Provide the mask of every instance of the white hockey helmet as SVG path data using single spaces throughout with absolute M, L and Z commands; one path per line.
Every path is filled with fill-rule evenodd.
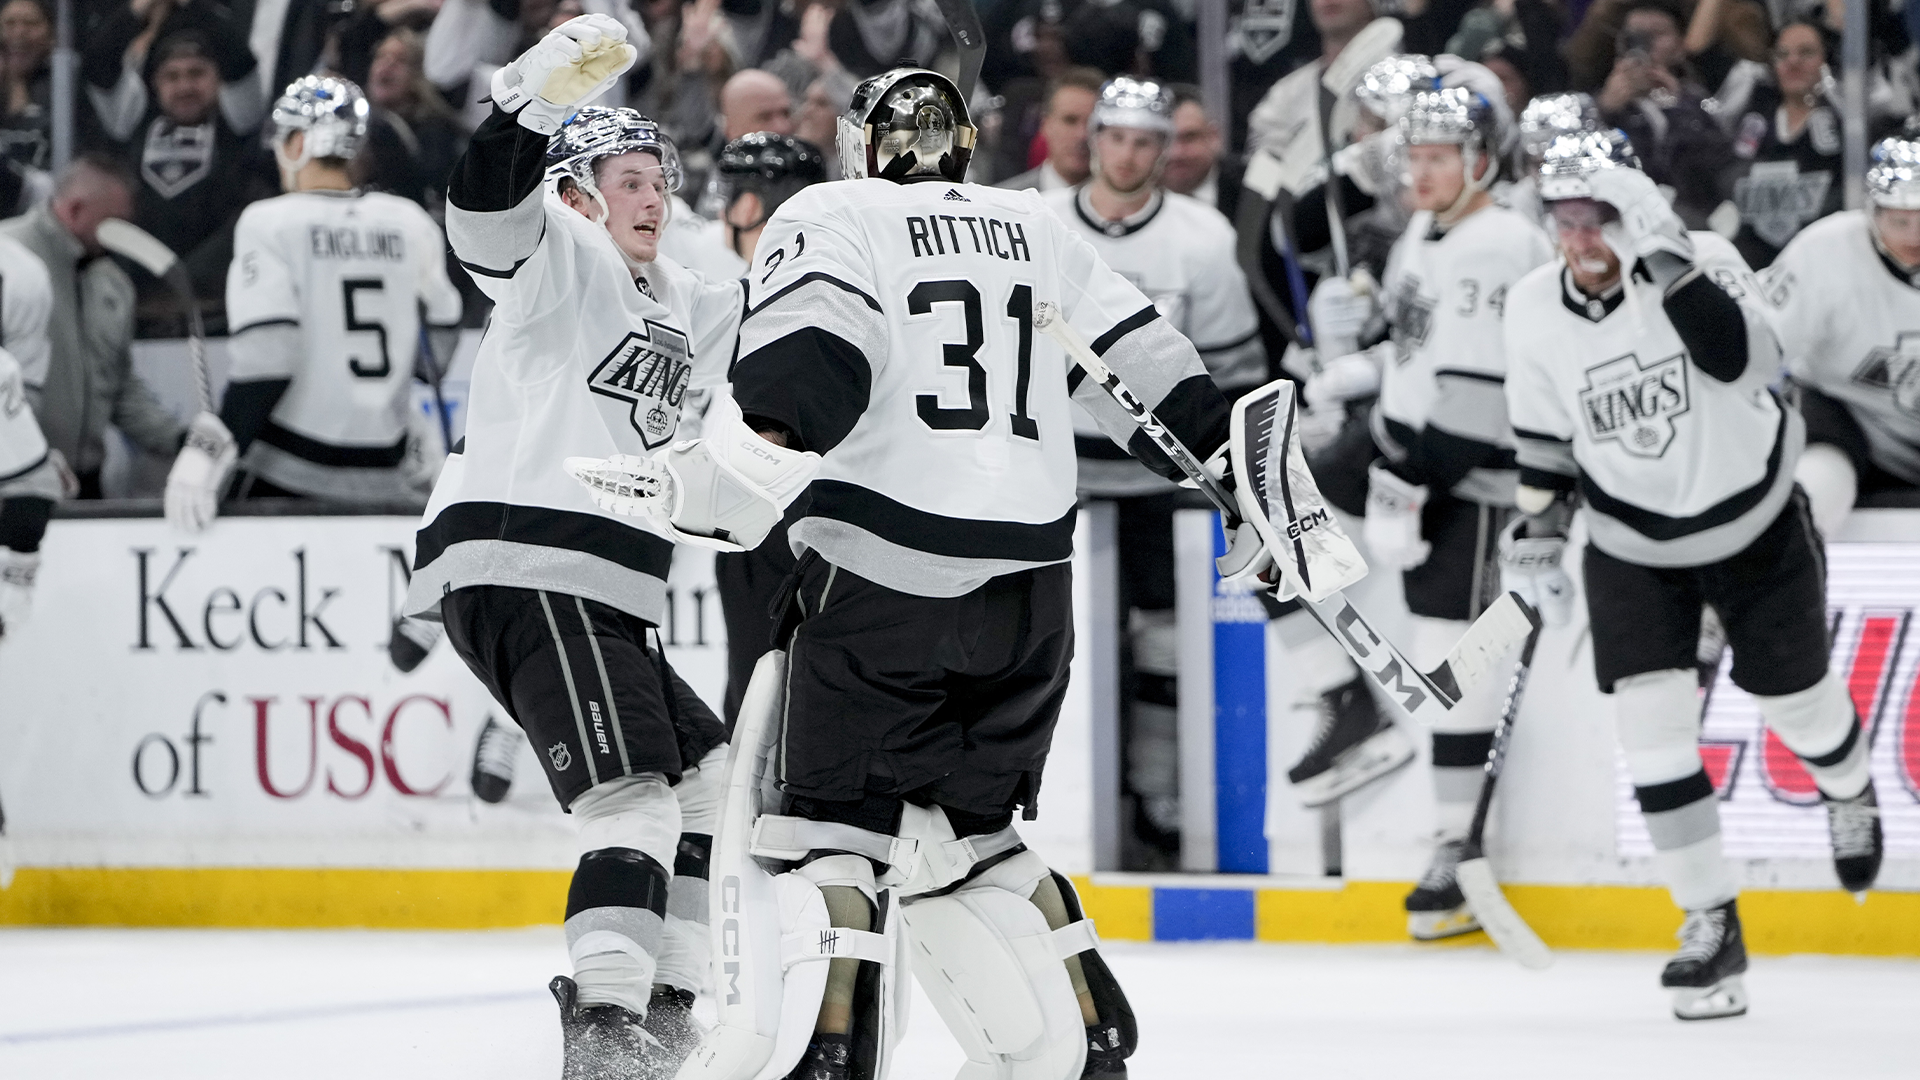
M 1491 188 L 1501 175 L 1504 149 L 1512 128 L 1503 102 L 1497 105 L 1479 91 L 1467 86 L 1452 86 L 1415 93 L 1398 125 L 1401 141 L 1406 146 L 1455 144 L 1460 150 L 1463 186 L 1453 205 L 1441 213 L 1443 221 L 1460 210 L 1473 195 Z
M 901 182 L 917 176 L 939 176 L 955 183 L 964 181 L 978 134 L 964 99 L 953 82 L 941 73 L 915 67 L 900 67 L 866 79 L 855 90 L 850 107 L 838 120 L 837 140 L 844 176 L 849 179 L 880 178 Z
M 319 158 L 351 159 L 357 152 L 367 133 L 370 106 L 360 88 L 352 82 L 338 77 L 307 75 L 292 82 L 274 103 L 271 113 L 274 135 L 273 144 L 276 157 L 289 171 L 297 171 L 309 161 Z M 295 130 L 304 133 L 302 151 L 297 159 L 285 156 L 281 147 Z
M 1641 163 L 1625 133 L 1618 129 L 1602 129 L 1562 135 L 1555 138 L 1544 151 L 1539 169 L 1540 195 L 1543 202 L 1593 198 L 1590 177 L 1603 169 L 1620 168 L 1641 169 Z
M 1418 54 L 1395 54 L 1377 62 L 1364 73 L 1355 88 L 1355 97 L 1362 106 L 1390 126 L 1397 124 L 1418 92 L 1434 87 L 1439 74 L 1430 57 Z
M 1883 139 L 1874 145 L 1870 154 L 1870 165 L 1866 174 L 1866 192 L 1869 203 L 1876 208 L 1907 210 L 1920 209 L 1920 138 L 1904 133 Z
M 1519 122 L 1520 151 L 1526 163 L 1537 163 L 1557 136 L 1598 129 L 1600 125 L 1598 110 L 1591 96 L 1585 93 L 1574 92 L 1544 95 L 1533 98 L 1522 112 Z
M 545 180 L 557 190 L 562 179 L 570 180 L 601 207 L 600 222 L 609 214 L 599 190 L 594 165 L 602 159 L 635 151 L 653 154 L 660 163 L 664 191 L 671 194 L 680 187 L 682 172 L 676 146 L 655 122 L 632 109 L 589 106 L 576 111 L 550 138 L 546 158 Z
M 1089 134 L 1107 127 L 1118 127 L 1142 129 L 1169 134 L 1173 131 L 1174 94 L 1161 82 L 1122 75 L 1110 80 L 1102 86 L 1089 121 Z

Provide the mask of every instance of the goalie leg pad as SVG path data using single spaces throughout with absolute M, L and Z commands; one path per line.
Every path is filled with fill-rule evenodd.
M 947 895 L 918 898 L 903 907 L 917 979 L 970 1059 L 957 1080 L 1071 1080 L 1082 1073 L 1087 1049 L 1080 1009 L 1061 957 L 1061 945 L 1039 909 L 1022 895 L 983 880 L 994 876 L 992 869 Z M 993 868 L 999 870 L 1020 861 L 1018 855 Z

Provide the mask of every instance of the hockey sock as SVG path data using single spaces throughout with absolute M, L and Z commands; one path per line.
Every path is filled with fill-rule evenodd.
M 1697 675 L 1691 671 L 1674 669 L 1626 677 L 1617 681 L 1613 693 L 1617 733 L 1656 856 L 1656 866 L 1677 905 L 1688 911 L 1720 905 L 1737 896 L 1737 887 L 1723 854 L 1717 797 L 1699 756 Z
M 577 797 L 569 808 L 578 822 L 583 853 L 570 888 L 565 929 L 582 1006 L 616 1005 L 644 1017 L 661 955 L 671 876 L 666 866 L 674 860 L 680 831 L 680 806 L 660 774 L 651 773 L 608 780 Z
M 1438 834 L 1443 841 L 1462 839 L 1467 835 L 1484 776 L 1499 705 L 1494 695 L 1501 680 L 1487 679 L 1455 705 L 1431 733 L 1431 764 Z M 1415 617 L 1413 641 L 1417 654 L 1414 661 L 1426 669 L 1436 665 L 1468 629 L 1467 622 Z
M 1038 883 L 1029 899 L 1042 913 L 1051 929 L 1058 930 L 1074 920 L 1056 883 L 1050 875 Z M 1089 1027 L 1097 1025 L 1100 1020 L 1092 992 L 1079 955 L 1067 957 L 1064 962 L 1085 1023 Z
M 1284 647 L 1287 666 L 1296 686 L 1296 701 L 1316 702 L 1320 694 L 1350 682 L 1359 675 L 1359 669 L 1335 639 L 1304 609 L 1297 609 L 1280 617 L 1275 623 L 1277 632 Z
M 697 994 L 706 983 L 711 959 L 708 907 L 708 871 L 712 842 L 710 834 L 682 833 L 680 839 L 664 919 L 664 932 L 655 981 Z
M 1129 637 L 1135 677 L 1135 691 L 1129 704 L 1127 748 L 1129 789 L 1148 803 L 1147 812 L 1155 827 L 1170 833 L 1179 830 L 1178 818 L 1169 813 L 1177 804 L 1178 789 L 1177 632 L 1172 611 L 1133 610 L 1129 620 Z
M 817 1033 L 847 1035 L 851 1033 L 856 983 L 861 961 L 847 958 L 836 958 L 829 961 L 829 970 L 818 1021 L 815 1028 Z M 852 886 L 828 885 L 820 889 L 828 910 L 830 925 L 864 931 L 871 930 L 873 911 L 871 904 L 861 889 Z
M 1822 793 L 1837 800 L 1857 797 L 1867 787 L 1869 744 L 1844 685 L 1830 672 L 1814 686 L 1794 694 L 1754 698 L 1768 727 L 1800 758 Z

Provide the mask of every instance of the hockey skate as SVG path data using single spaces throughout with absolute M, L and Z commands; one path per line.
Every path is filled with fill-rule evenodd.
M 1415 756 L 1412 743 L 1389 718 L 1381 714 L 1361 675 L 1322 693 L 1310 702 L 1296 702 L 1294 712 L 1317 710 L 1320 722 L 1315 739 L 1301 759 L 1289 770 L 1288 777 L 1305 807 L 1317 807 L 1333 801 L 1403 766 Z
M 644 1028 L 659 1044 L 667 1057 L 677 1064 L 684 1061 L 699 1045 L 706 1033 L 704 1028 L 692 1013 L 696 998 L 694 992 L 658 983 L 653 987 Z
M 1836 873 L 1844 889 L 1861 897 L 1874 883 L 1884 855 L 1884 839 L 1875 789 L 1870 779 L 1863 793 L 1850 799 L 1823 798 L 1827 811 Z
M 851 1038 L 847 1035 L 815 1033 L 793 1071 L 788 1074 L 787 1080 L 847 1080 L 851 1073 Z
M 548 986 L 560 1007 L 564 1059 L 562 1080 L 669 1080 L 677 1071 L 683 1057 L 670 1053 L 646 1029 L 641 1018 L 618 1005 L 583 1006 L 577 1001 L 578 987 L 571 978 L 557 975 Z
M 1436 847 L 1429 867 L 1414 890 L 1406 897 L 1404 905 L 1408 915 L 1408 932 L 1417 941 L 1432 941 L 1469 933 L 1480 929 L 1480 924 L 1468 907 L 1457 879 L 1457 870 L 1465 845 L 1465 840 L 1448 840 Z
M 493 717 L 488 715 L 477 741 L 470 777 L 471 787 L 476 797 L 490 804 L 499 803 L 507 796 L 514 774 L 514 759 L 526 739 L 517 726 L 502 724 Z
M 1741 977 L 1747 968 L 1747 956 L 1735 900 L 1716 907 L 1688 912 L 1679 933 L 1681 949 L 1662 971 L 1661 985 L 1674 991 L 1674 1015 L 1681 1020 L 1698 1020 L 1744 1015 L 1749 1005 Z
M 1087 1027 L 1088 1048 L 1082 1078 L 1103 1078 L 1107 1080 L 1125 1080 L 1128 1074 L 1125 1060 L 1129 1052 L 1123 1044 L 1119 1027 L 1103 1023 Z

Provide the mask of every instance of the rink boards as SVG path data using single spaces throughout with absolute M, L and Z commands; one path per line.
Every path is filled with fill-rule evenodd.
M 404 591 L 414 520 L 406 517 L 230 518 L 205 535 L 186 539 L 155 518 L 56 521 L 50 530 L 32 632 L 0 649 L 0 796 L 20 873 L 0 896 L 0 924 L 474 927 L 557 922 L 576 851 L 527 747 L 511 796 L 496 806 L 472 798 L 467 774 L 479 726 L 498 709 L 443 643 L 415 673 L 402 675 L 385 658 L 390 621 Z M 1209 593 L 1183 631 L 1220 665 L 1212 680 L 1183 677 L 1183 723 L 1209 722 L 1211 768 L 1183 744 L 1188 821 L 1211 816 L 1213 858 L 1188 861 L 1200 873 L 1148 876 L 1113 873 L 1116 668 L 1112 660 L 1111 545 L 1097 511 L 1082 516 L 1076 570 L 1079 644 L 1074 684 L 1046 776 L 1040 820 L 1020 826 L 1034 847 L 1079 880 L 1103 936 L 1128 939 L 1403 940 L 1400 899 L 1423 865 L 1432 804 L 1424 771 L 1412 767 L 1345 801 L 1336 824 L 1291 804 L 1279 777 L 1310 735 L 1283 722 L 1290 686 L 1267 629 L 1244 601 Z M 1860 514 L 1850 542 L 1831 546 L 1836 661 L 1874 731 L 1874 766 L 1890 836 L 1885 888 L 1859 906 L 1832 887 L 1821 811 L 1757 728 L 1750 702 L 1723 680 L 1714 690 L 1704 733 L 1754 949 L 1920 955 L 1920 674 L 1920 526 L 1917 513 Z M 1593 691 L 1583 625 L 1545 637 L 1492 826 L 1492 857 L 1518 908 L 1553 945 L 1666 948 L 1678 917 L 1653 880 L 1646 842 L 1617 762 L 1605 700 Z M 699 691 L 717 701 L 724 678 L 724 636 L 707 557 L 691 552 L 675 568 L 668 655 Z M 1405 632 L 1395 581 L 1376 576 L 1355 597 L 1385 633 Z M 1345 876 L 1326 878 L 1329 842 Z

